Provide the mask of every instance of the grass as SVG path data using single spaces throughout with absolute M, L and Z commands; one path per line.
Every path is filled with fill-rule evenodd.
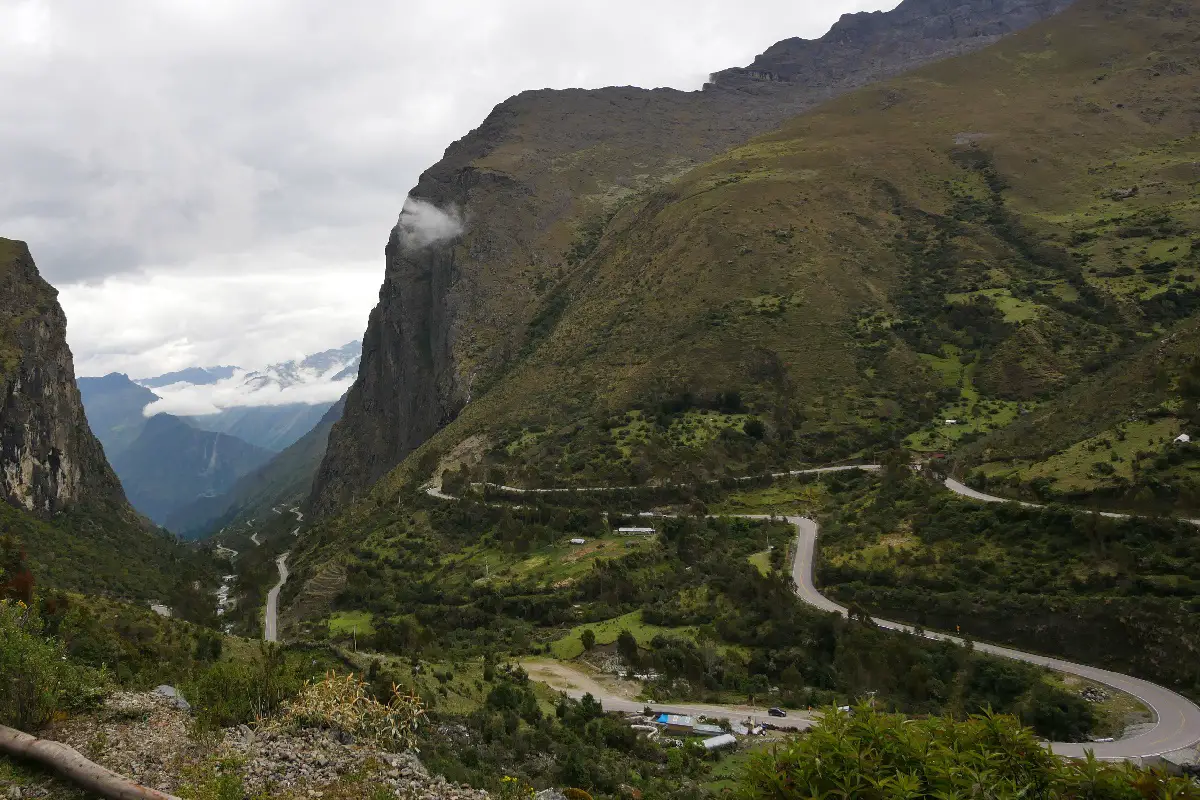
M 1006 322 L 1019 323 L 1035 319 L 1041 311 L 1041 307 L 1034 303 L 1014 297 L 1008 288 L 995 288 L 963 293 L 956 293 L 946 294 L 946 302 L 960 304 L 969 302 L 976 297 L 988 297 L 1001 313 Z
M 366 611 L 339 611 L 331 615 L 328 624 L 329 633 L 331 637 L 348 636 L 352 634 L 358 636 L 368 636 L 374 634 L 375 629 L 372 623 L 373 613 Z
M 588 573 L 598 559 L 613 558 L 630 553 L 652 549 L 655 545 L 654 537 L 627 537 L 613 534 L 602 536 L 583 536 L 587 542 L 582 545 L 571 544 L 565 536 L 562 541 L 538 548 L 526 554 L 515 554 L 493 546 L 477 545 L 445 558 L 443 562 L 444 568 L 467 568 L 479 573 L 476 583 L 507 583 L 519 581 L 531 581 L 543 585 L 558 585 L 571 582 Z
M 1053 455 L 1037 461 L 1020 461 L 1013 463 L 992 463 L 981 465 L 988 477 L 1017 478 L 1024 483 L 1039 478 L 1050 478 L 1057 489 L 1068 490 L 1093 489 L 1099 484 L 1112 478 L 1131 479 L 1134 456 L 1140 451 L 1156 452 L 1180 433 L 1181 422 L 1172 417 L 1149 421 L 1141 420 L 1123 424 L 1082 440 Z
M 771 550 L 766 550 L 752 555 L 747 560 L 763 575 L 768 575 L 772 569 L 770 560 L 771 554 Z
M 823 484 L 819 481 L 802 482 L 792 479 L 777 479 L 769 486 L 733 490 L 723 495 L 720 500 L 710 505 L 709 512 L 716 514 L 773 514 L 790 515 L 810 513 L 824 504 L 828 494 Z
M 614 644 L 622 630 L 628 630 L 641 646 L 647 646 L 656 635 L 665 634 L 695 638 L 698 632 L 695 628 L 669 628 L 643 623 L 641 611 L 636 611 L 625 615 L 601 622 L 583 624 L 573 628 L 562 637 L 550 644 L 550 651 L 553 656 L 561 660 L 571 660 L 585 653 L 580 637 L 584 629 L 591 629 L 595 635 L 596 646 L 604 646 Z
M 768 752 L 782 743 L 779 739 L 760 738 L 751 740 L 741 740 L 736 751 L 722 753 L 713 765 L 703 785 L 705 789 L 717 793 L 732 792 L 739 788 L 739 779 L 752 758 L 759 754 Z

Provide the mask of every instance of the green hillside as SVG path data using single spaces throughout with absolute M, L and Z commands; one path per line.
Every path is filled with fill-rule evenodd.
M 1085 3 L 992 47 L 844 97 L 683 175 L 664 189 L 631 196 L 575 234 L 562 280 L 547 283 L 517 365 L 494 379 L 426 449 L 444 456 L 463 443 L 472 461 L 526 484 L 634 482 L 680 475 L 754 471 L 773 464 L 828 461 L 902 443 L 916 450 L 941 451 L 1000 428 L 1189 315 L 1200 301 L 1195 279 L 1200 262 L 1190 246 L 1200 220 L 1195 188 L 1200 147 L 1187 101 L 1197 91 L 1188 66 L 1196 61 L 1193 17 L 1171 15 L 1171 2 Z M 437 458 L 426 455 L 421 469 L 431 472 Z M 964 423 L 948 434 L 946 418 Z
M 1089 377 L 1015 423 L 968 446 L 956 455 L 956 466 L 974 484 L 995 492 L 1034 499 L 1155 512 L 1192 513 L 1200 507 L 1200 449 L 1191 443 L 1175 441 L 1182 434 L 1200 439 L 1200 325 L 1190 319 L 1103 371 Z

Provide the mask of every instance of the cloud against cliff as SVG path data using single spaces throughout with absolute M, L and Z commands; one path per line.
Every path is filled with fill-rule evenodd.
M 0 235 L 27 240 L 45 276 L 72 297 L 70 341 L 81 363 L 125 368 L 156 353 L 173 358 L 189 350 L 211 354 L 204 363 L 267 363 L 313 332 L 290 324 L 295 304 L 321 306 L 329 281 L 303 282 L 310 266 L 374 265 L 376 277 L 369 301 L 340 306 L 341 319 L 313 317 L 317 327 L 361 329 L 382 275 L 382 249 L 406 195 L 449 144 L 480 123 L 495 104 L 526 88 L 632 85 L 697 89 L 712 71 L 747 63 L 776 40 L 790 36 L 820 36 L 844 12 L 895 6 L 897 0 L 759 0 L 749 12 L 732 12 L 727 0 L 610 0 L 604 3 L 564 3 L 559 0 L 343 0 L 334 4 L 320 0 L 0 0 L 0 93 L 6 101 L 0 132 Z M 155 308 L 186 309 L 193 298 L 169 293 L 198 290 L 200 301 L 230 306 L 232 313 L 185 314 L 186 326 Z M 106 286 L 151 287 L 158 293 L 143 319 Z M 235 289 L 226 275 L 234 262 L 255 292 L 249 300 L 204 290 L 204 278 Z M 251 300 L 265 320 L 238 335 Z M 80 315 L 106 319 L 106 325 L 75 324 Z M 345 338 L 329 329 L 320 349 Z M 153 372 L 190 365 L 163 361 Z
M 464 232 L 464 224 L 460 213 L 457 208 L 450 206 L 443 210 L 431 203 L 416 198 L 408 197 L 396 225 L 401 243 L 406 249 L 418 249 L 459 236 Z

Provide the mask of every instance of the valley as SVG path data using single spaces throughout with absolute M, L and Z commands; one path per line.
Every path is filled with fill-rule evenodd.
M 716 69 L 698 91 L 625 87 L 525 91 L 502 102 L 419 176 L 386 240 L 381 288 L 361 339 L 321 351 L 354 333 L 279 358 L 197 357 L 183 337 L 156 353 L 85 360 L 107 375 L 76 377 L 64 312 L 24 243 L 0 238 L 0 682 L 0 783 L 10 797 L 81 796 L 54 766 L 17 758 L 10 729 L 68 743 L 123 787 L 114 796 L 207 800 L 410 797 L 517 800 L 798 800 L 803 797 L 1191 798 L 1200 769 L 1200 12 L 1181 0 L 906 0 L 892 10 L 845 14 L 822 38 L 779 40 L 744 67 Z M 332 248 L 323 229 L 288 246 L 320 246 L 325 270 L 355 281 L 357 251 Z M 280 149 L 280 162 L 302 155 L 315 174 L 326 169 L 316 151 Z

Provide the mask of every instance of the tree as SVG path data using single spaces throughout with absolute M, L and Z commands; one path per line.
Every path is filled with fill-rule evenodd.
M 764 423 L 755 417 L 746 421 L 743 427 L 745 435 L 754 439 L 761 440 L 765 437 L 766 429 Z
M 25 550 L 11 533 L 0 534 L 0 600 L 22 601 L 27 605 L 31 603 L 34 585 L 34 578 L 27 565 Z
M 589 651 L 594 647 L 596 641 L 596 637 L 592 629 L 588 628 L 583 631 L 580 636 L 581 642 L 586 652 Z
M 1149 800 L 1194 796 L 1194 791 L 1186 779 L 1172 778 L 1127 766 L 1096 761 L 1062 761 L 1042 748 L 1033 734 L 1011 717 L 986 714 L 959 723 L 944 717 L 910 721 L 901 715 L 880 714 L 866 706 L 859 706 L 853 715 L 829 712 L 806 736 L 780 748 L 753 757 L 744 774 L 738 795 L 746 800 L 783 800 L 844 795 L 847 787 L 856 787 L 849 793 L 865 800 L 888 800 L 892 798 L 963 797 L 980 795 L 980 787 L 987 787 L 985 794 L 998 800 L 1017 798 L 1117 800 L 1121 798 L 1145 798 Z
M 620 656 L 626 663 L 632 667 L 637 667 L 640 663 L 640 656 L 638 644 L 636 639 L 628 629 L 622 629 L 617 638 L 617 649 Z
M 769 689 L 769 684 L 766 676 L 761 673 L 757 673 L 752 675 L 747 685 L 748 701 L 754 704 L 755 698 L 767 693 Z

